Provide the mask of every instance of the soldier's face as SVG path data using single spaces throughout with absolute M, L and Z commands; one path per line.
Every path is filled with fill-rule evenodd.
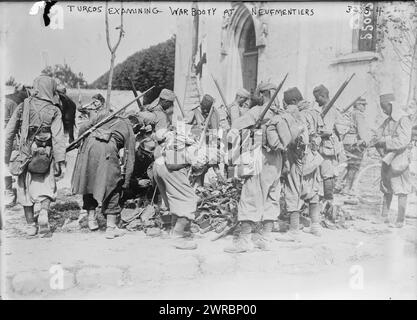
M 392 111 L 392 106 L 391 102 L 384 102 L 380 104 L 381 108 L 384 113 L 385 114 L 389 116 L 391 115 Z
M 173 102 L 171 101 L 160 98 L 160 103 L 163 109 L 166 110 L 173 106 Z
M 237 101 L 240 106 L 244 106 L 243 105 L 248 99 L 244 97 L 237 95 Z
M 322 96 L 324 95 L 317 94 L 316 96 L 315 94 L 315 100 L 319 106 L 324 106 L 327 100 L 326 97 Z

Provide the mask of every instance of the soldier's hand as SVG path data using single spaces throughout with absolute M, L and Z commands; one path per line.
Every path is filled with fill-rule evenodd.
M 62 162 L 58 162 L 54 163 L 54 165 L 55 177 L 60 178 L 62 178 L 63 174 L 65 171 L 65 162 L 61 161 Z

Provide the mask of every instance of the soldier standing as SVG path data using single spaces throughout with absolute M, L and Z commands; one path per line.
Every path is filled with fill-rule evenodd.
M 29 163 L 18 176 L 17 189 L 17 201 L 23 205 L 26 219 L 28 225 L 27 234 L 32 236 L 38 233 L 43 234 L 49 232 L 48 212 L 50 204 L 56 197 L 56 185 L 55 178 L 62 175 L 65 164 L 65 140 L 61 112 L 55 104 L 59 102 L 56 91 L 57 83 L 49 76 L 40 76 L 34 80 L 33 89 L 33 94 L 16 108 L 6 128 L 5 151 L 6 165 L 9 165 L 13 143 L 16 135 L 19 131 L 21 139 L 19 147 L 23 148 L 25 144 L 31 151 L 32 157 Z M 41 207 L 36 224 L 35 220 L 34 203 L 40 203 Z M 22 151 L 19 156 L 23 156 Z
M 238 220 L 240 223 L 240 228 L 235 234 L 232 246 L 224 248 L 224 251 L 230 253 L 243 253 L 251 250 L 253 246 L 262 249 L 267 249 L 271 236 L 274 221 L 278 218 L 280 208 L 279 207 L 280 186 L 279 181 L 282 165 L 282 161 L 281 150 L 277 149 L 273 150 L 269 147 L 263 133 L 266 129 L 265 125 L 262 125 L 261 129 L 254 132 L 254 143 L 240 156 L 249 155 L 247 162 L 250 166 L 250 172 L 243 172 L 244 178 L 240 200 L 238 206 Z M 259 90 L 262 99 L 263 105 L 255 106 L 235 121 L 229 134 L 236 137 L 239 136 L 239 131 L 253 128 L 265 107 L 271 99 L 271 91 L 276 89 L 275 85 L 268 83 L 263 83 Z M 277 113 L 275 108 L 270 108 L 265 115 L 264 122 L 272 119 Z M 244 130 L 246 134 L 242 134 L 242 139 L 251 138 L 249 130 Z M 255 225 L 261 222 L 261 228 L 255 232 Z
M 319 166 L 323 160 L 318 151 L 319 146 L 321 141 L 315 130 L 314 126 L 320 124 L 320 119 L 303 98 L 298 88 L 294 87 L 284 92 L 284 106 L 293 119 L 287 117 L 286 122 L 290 124 L 289 128 L 293 130 L 298 126 L 299 128 L 296 132 L 292 134 L 292 143 L 289 144 L 285 155 L 285 186 L 284 193 L 286 210 L 289 214 L 290 220 L 290 229 L 288 234 L 277 237 L 277 240 L 294 240 L 299 233 L 300 213 L 303 206 L 307 204 L 312 224 L 310 229 L 304 230 L 317 236 L 320 236 L 320 206 L 319 202 L 320 182 L 320 177 Z
M 333 209 L 333 202 L 336 176 L 338 175 L 337 168 L 338 164 L 343 154 L 343 146 L 339 138 L 343 135 L 346 127 L 341 115 L 334 105 L 328 112 L 323 119 L 324 127 L 320 133 L 322 141 L 320 148 L 320 153 L 323 159 L 320 169 L 321 176 L 323 180 L 323 195 L 326 202 L 325 208 L 331 212 Z M 313 89 L 313 94 L 320 108 L 325 108 L 330 101 L 328 89 L 323 85 L 319 85 Z
M 364 113 L 367 105 L 366 99 L 360 98 L 353 107 L 353 110 L 350 115 L 350 126 L 348 131 L 343 138 L 344 149 L 348 152 L 347 157 L 347 171 L 345 177 L 345 185 L 342 192 L 345 194 L 350 194 L 354 181 L 360 168 L 365 148 L 371 139 Z
M 407 205 L 407 197 L 412 191 L 409 166 L 409 151 L 408 147 L 411 141 L 412 129 L 412 123 L 410 117 L 401 110 L 400 106 L 395 102 L 395 98 L 393 94 L 385 94 L 380 96 L 380 105 L 382 110 L 388 117 L 379 128 L 375 138 L 371 145 L 374 145 L 383 158 L 381 172 L 381 191 L 384 195 L 382 213 L 382 217 L 385 218 L 385 222 L 389 224 L 389 212 L 393 195 L 398 195 L 398 212 L 396 222 L 394 226 L 400 228 L 404 225 Z
M 5 127 L 6 127 L 14 112 L 18 105 L 22 103 L 24 99 L 28 98 L 28 93 L 26 88 L 21 85 L 15 86 L 15 92 L 5 96 Z M 13 189 L 13 178 L 9 173 L 5 173 L 5 206 L 10 207 L 14 206 L 16 202 L 16 189 Z M 15 140 L 13 144 L 13 150 L 17 150 L 17 141 Z

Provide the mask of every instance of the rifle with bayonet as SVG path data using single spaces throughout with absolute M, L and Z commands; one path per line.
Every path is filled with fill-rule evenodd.
M 275 100 L 278 93 L 281 89 L 288 76 L 288 73 L 287 73 L 282 81 L 277 88 L 275 92 L 271 98 L 267 105 L 262 112 L 259 118 L 255 124 L 254 129 L 258 129 L 261 127 L 263 119 L 270 108 L 272 104 Z
M 137 90 L 136 90 L 133 80 L 128 76 L 127 78 L 130 83 L 132 92 L 133 92 L 135 98 L 139 97 L 138 96 Z M 142 111 L 143 109 L 143 107 L 139 99 L 136 100 L 136 101 L 138 105 L 139 111 Z
M 155 87 L 153 85 L 152 87 L 136 97 L 131 101 L 118 110 L 108 116 L 96 124 L 86 131 L 69 145 L 66 149 L 66 153 L 72 150 L 77 146 L 79 142 L 85 138 L 91 133 L 101 126 L 114 118 L 128 107 L 138 99 L 145 95 L 147 93 Z
M 323 119 L 332 107 L 343 91 L 349 83 L 354 76 L 355 74 L 354 72 L 348 79 L 344 81 L 344 82 L 340 87 L 336 93 L 326 106 L 324 108 L 321 114 L 321 115 Z
M 342 114 L 345 113 L 361 99 L 367 92 L 366 90 L 365 92 L 364 92 L 354 100 L 346 107 L 342 110 Z

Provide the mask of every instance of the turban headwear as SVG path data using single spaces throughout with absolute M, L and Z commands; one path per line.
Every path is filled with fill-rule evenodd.
M 236 94 L 244 98 L 248 98 L 246 99 L 250 98 L 250 92 L 243 88 L 240 89 L 236 91 L 238 92 Z
M 321 96 L 329 96 L 329 91 L 324 85 L 320 84 L 320 85 L 314 88 L 313 93 L 314 96 L 320 95 Z
M 168 89 L 163 89 L 160 93 L 159 98 L 173 102 L 175 100 L 175 96 L 174 92 Z
M 289 89 L 284 92 L 284 100 L 286 104 L 291 104 L 293 100 L 296 100 L 297 103 L 302 100 L 303 100 L 302 94 L 301 93 L 297 87 L 294 87 Z

